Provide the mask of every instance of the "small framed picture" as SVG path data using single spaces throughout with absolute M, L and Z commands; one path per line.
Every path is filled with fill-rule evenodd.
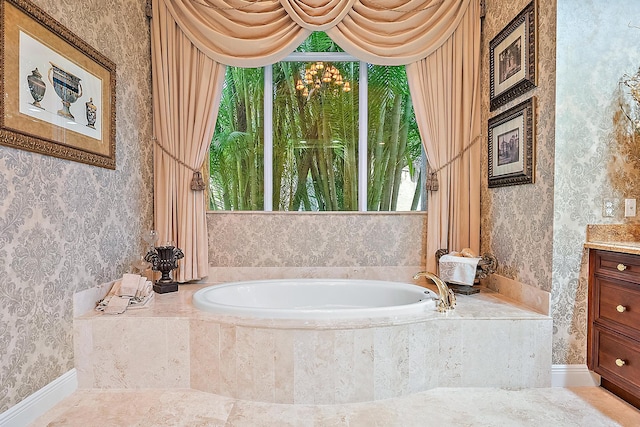
M 531 98 L 526 101 L 490 119 L 488 125 L 488 184 L 489 188 L 530 183 L 534 183 L 535 149 L 535 98 Z
M 490 107 L 492 111 L 525 93 L 536 86 L 536 9 L 534 0 L 495 37 L 490 43 L 489 49 L 490 57 Z

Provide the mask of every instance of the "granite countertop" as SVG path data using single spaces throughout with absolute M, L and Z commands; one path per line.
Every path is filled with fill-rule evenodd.
M 640 255 L 640 224 L 595 224 L 587 226 L 587 232 L 585 248 L 604 250 L 629 254 Z

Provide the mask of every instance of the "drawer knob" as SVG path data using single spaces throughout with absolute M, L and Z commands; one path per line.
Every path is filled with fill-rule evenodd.
M 617 311 L 621 313 L 625 312 L 627 309 L 626 307 L 622 305 L 618 305 L 616 308 Z
M 621 367 L 625 365 L 627 363 L 624 360 L 620 359 L 616 359 L 616 361 L 615 362 L 618 367 Z
M 623 271 L 627 269 L 627 266 L 621 263 L 620 262 L 617 266 L 617 268 L 619 271 Z

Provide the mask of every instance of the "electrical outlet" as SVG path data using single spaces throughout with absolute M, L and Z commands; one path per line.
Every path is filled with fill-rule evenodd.
M 613 217 L 615 216 L 616 206 L 618 202 L 618 199 L 612 198 L 606 198 L 604 199 L 603 200 L 603 207 L 602 216 L 605 217 Z
M 627 217 L 635 217 L 636 215 L 636 199 L 625 199 L 625 211 L 624 216 Z

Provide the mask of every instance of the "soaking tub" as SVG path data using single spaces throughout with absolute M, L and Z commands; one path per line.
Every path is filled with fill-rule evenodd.
M 246 317 L 253 317 L 279 319 L 342 319 L 384 317 L 418 314 L 434 310 L 437 295 L 431 290 L 413 284 L 385 281 L 342 279 L 279 279 L 236 282 L 206 287 L 196 292 L 193 297 L 193 303 L 196 308 L 208 312 Z

